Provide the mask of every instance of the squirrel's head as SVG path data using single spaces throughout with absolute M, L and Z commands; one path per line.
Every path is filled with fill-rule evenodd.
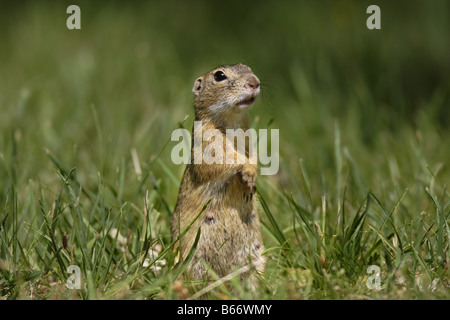
M 216 68 L 205 75 L 196 79 L 192 90 L 195 96 L 195 105 L 196 111 L 216 116 L 222 115 L 225 116 L 232 113 L 240 113 L 251 106 L 260 92 L 260 81 L 253 73 L 251 69 L 247 66 L 242 64 L 226 65 Z

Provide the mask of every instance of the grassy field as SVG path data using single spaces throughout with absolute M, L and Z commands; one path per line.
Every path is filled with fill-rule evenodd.
M 184 166 L 172 164 L 170 153 L 176 142 L 169 141 L 172 131 L 180 126 L 191 129 L 193 118 L 191 86 L 196 78 L 219 64 L 247 63 L 262 80 L 262 95 L 249 112 L 254 129 L 280 129 L 280 170 L 275 176 L 258 176 L 257 189 L 268 265 L 256 297 L 263 299 L 450 299 L 449 281 L 450 149 L 450 5 L 449 1 L 380 2 L 382 30 L 367 30 L 366 25 L 368 1 L 244 2 L 231 1 L 227 5 L 196 1 L 139 2 L 77 3 L 81 9 L 81 30 L 67 30 L 66 2 L 27 2 L 22 6 L 0 0 L 0 299 L 186 299 L 200 290 L 198 284 L 183 281 L 184 265 L 176 265 L 170 235 L 169 224 Z M 207 292 L 210 299 L 252 298 L 252 293 L 236 279 Z M 80 268 L 81 289 L 71 289 L 66 286 L 72 264 Z M 379 269 L 380 288 L 374 288 L 376 275 L 368 266 Z

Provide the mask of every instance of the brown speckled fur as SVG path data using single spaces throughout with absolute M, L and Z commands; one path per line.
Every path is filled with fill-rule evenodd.
M 171 221 L 171 231 L 174 240 L 191 223 L 209 200 L 209 204 L 178 244 L 181 250 L 181 257 L 185 259 L 194 242 L 199 227 L 201 227 L 201 233 L 196 252 L 187 270 L 187 278 L 197 280 L 210 278 L 205 267 L 205 263 L 219 276 L 224 276 L 238 268 L 252 263 L 258 272 L 264 272 L 265 260 L 261 255 L 264 249 L 261 236 L 261 231 L 257 208 L 254 185 L 257 174 L 257 165 L 248 163 L 248 144 L 245 156 L 239 153 L 226 142 L 225 129 L 248 129 L 247 106 L 243 108 L 238 105 L 244 98 L 250 96 L 256 97 L 259 93 L 259 81 L 248 66 L 240 64 L 230 66 L 221 66 L 195 81 L 193 89 L 195 96 L 194 108 L 196 121 L 202 121 L 204 131 L 210 129 L 218 129 L 223 134 L 224 152 L 232 152 L 236 158 L 245 157 L 246 164 L 194 164 L 194 154 L 203 151 L 192 143 L 191 162 L 186 167 L 179 191 L 177 203 Z M 220 81 L 214 80 L 214 73 L 220 70 L 226 75 L 227 79 Z M 249 89 L 249 83 L 258 91 Z M 218 108 L 210 107 L 219 104 Z

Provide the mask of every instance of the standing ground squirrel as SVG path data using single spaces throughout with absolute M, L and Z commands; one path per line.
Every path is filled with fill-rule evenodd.
M 191 159 L 185 170 L 179 191 L 177 203 L 171 219 L 171 230 L 174 240 L 192 223 L 191 227 L 181 238 L 179 243 L 182 259 L 186 258 L 195 241 L 196 235 L 201 226 L 201 232 L 195 254 L 187 268 L 187 277 L 193 280 L 210 279 L 207 269 L 211 269 L 221 278 L 238 268 L 251 264 L 259 272 L 264 272 L 265 258 L 261 255 L 264 249 L 262 240 L 256 200 L 253 196 L 256 190 L 255 185 L 257 174 L 257 161 L 249 161 L 249 143 L 245 142 L 245 152 L 237 148 L 235 141 L 226 136 L 227 129 L 241 129 L 245 132 L 249 127 L 247 111 L 260 93 L 260 82 L 247 65 L 239 64 L 219 67 L 203 76 L 196 79 L 192 90 L 194 94 L 195 121 L 201 121 L 200 130 L 194 126 L 193 135 L 206 133 L 207 130 L 214 129 L 221 134 L 223 141 L 223 152 L 235 160 L 232 164 L 224 161 L 220 164 L 205 161 L 204 154 L 201 163 L 195 163 L 194 156 L 205 151 L 205 145 L 192 142 Z M 204 211 L 196 218 L 206 203 L 208 204 Z

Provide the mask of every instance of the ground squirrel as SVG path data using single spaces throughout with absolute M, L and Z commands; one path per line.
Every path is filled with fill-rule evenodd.
M 220 278 L 243 266 L 253 265 L 258 272 L 264 272 L 265 258 L 261 255 L 264 250 L 262 240 L 256 200 L 253 195 L 256 189 L 255 182 L 257 175 L 257 164 L 249 162 L 249 144 L 245 141 L 245 153 L 236 148 L 236 142 L 227 140 L 226 129 L 241 129 L 245 132 L 249 127 L 247 111 L 260 93 L 260 82 L 248 66 L 242 64 L 219 66 L 205 75 L 196 79 L 192 90 L 194 94 L 195 121 L 201 121 L 200 134 L 210 129 L 217 129 L 223 137 L 223 150 L 227 155 L 231 154 L 236 163 L 209 164 L 203 159 L 201 163 L 195 163 L 193 155 L 204 152 L 205 146 L 196 146 L 192 138 L 191 162 L 187 165 L 182 180 L 175 209 L 171 219 L 171 232 L 174 239 L 194 221 L 206 203 L 210 201 L 205 209 L 192 225 L 190 229 L 180 240 L 181 256 L 185 259 L 194 243 L 199 227 L 201 227 L 201 234 L 196 248 L 196 252 L 187 269 L 187 277 L 193 280 L 210 279 L 208 265 Z M 193 136 L 196 130 L 194 125 Z

